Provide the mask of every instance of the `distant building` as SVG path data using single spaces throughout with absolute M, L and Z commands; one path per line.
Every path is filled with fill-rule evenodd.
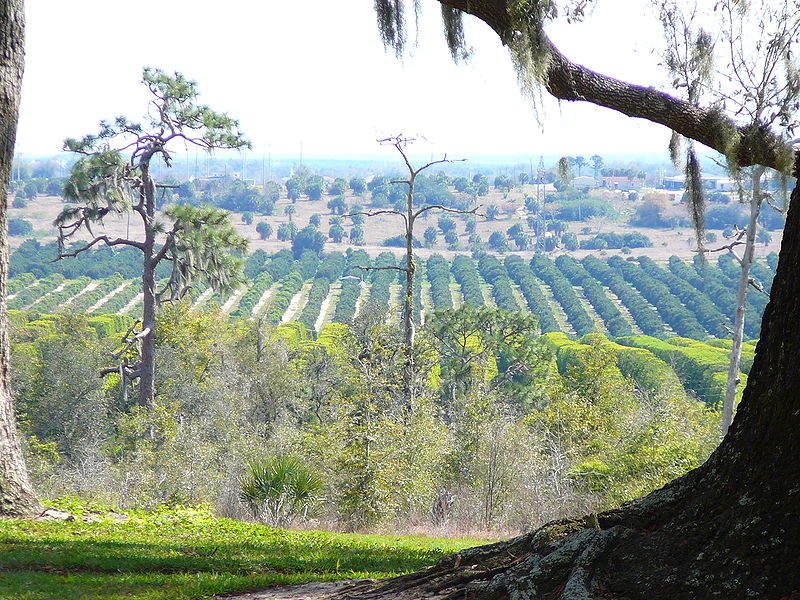
M 719 192 L 729 192 L 735 190 L 735 183 L 732 179 L 727 177 L 707 176 L 703 176 L 701 179 L 704 189 Z M 663 178 L 663 190 L 680 191 L 685 188 L 685 176 L 672 176 Z
M 602 177 L 602 186 L 611 190 L 632 191 L 637 191 L 641 189 L 643 184 L 643 180 L 637 178 L 633 178 L 616 176 L 617 177 Z
M 583 189 L 587 188 L 592 189 L 600 187 L 601 183 L 599 180 L 594 177 L 590 176 L 578 176 L 573 178 L 572 182 L 572 186 L 579 189 Z

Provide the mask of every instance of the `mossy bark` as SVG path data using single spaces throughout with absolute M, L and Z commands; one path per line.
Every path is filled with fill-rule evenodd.
M 25 516 L 35 513 L 40 507 L 29 480 L 18 438 L 10 387 L 9 366 L 9 338 L 6 305 L 9 253 L 7 240 L 8 224 L 8 187 L 13 160 L 24 57 L 24 17 L 22 0 L 0 0 L 0 515 L 11 516 Z

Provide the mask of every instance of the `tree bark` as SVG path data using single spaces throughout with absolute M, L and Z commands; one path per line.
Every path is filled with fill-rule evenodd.
M 406 260 L 405 273 L 406 277 L 403 308 L 404 334 L 404 395 L 407 402 L 411 400 L 413 372 L 413 352 L 415 337 L 415 328 L 413 311 L 414 305 L 414 281 L 416 269 L 413 253 L 413 236 L 414 218 L 413 204 L 414 182 L 416 175 L 412 170 L 408 184 L 405 239 L 406 243 Z
M 750 194 L 750 216 L 745 236 L 745 248 L 740 262 L 741 270 L 737 291 L 733 336 L 726 387 L 726 392 L 723 402 L 721 425 L 721 434 L 725 436 L 733 420 L 736 392 L 739 381 L 739 369 L 744 335 L 745 311 L 750 278 L 750 269 L 754 256 L 754 250 L 756 234 L 762 201 L 761 194 L 761 178 L 764 172 L 764 167 L 755 167 L 751 178 L 752 186 Z
M 6 304 L 9 255 L 7 239 L 8 225 L 7 211 L 8 205 L 7 193 L 13 159 L 24 58 L 24 16 L 22 0 L 0 0 L 0 515 L 11 516 L 25 516 L 36 513 L 41 507 L 30 483 L 19 441 L 10 387 L 9 366 L 9 336 Z
M 145 234 L 142 251 L 143 255 L 142 285 L 143 301 L 142 331 L 150 330 L 142 339 L 141 346 L 141 359 L 139 369 L 139 405 L 151 408 L 154 404 L 155 387 L 154 383 L 155 375 L 156 281 L 155 282 L 157 263 L 155 259 L 155 185 L 150 172 L 150 160 L 153 153 L 149 152 L 141 160 L 141 166 L 143 185 L 143 198 L 144 208 L 142 216 Z
M 800 350 L 800 185 L 792 193 L 777 271 L 748 382 L 736 418 L 723 442 L 704 465 L 649 495 L 600 514 L 551 523 L 536 531 L 502 543 L 462 551 L 419 573 L 377 583 L 361 584 L 339 593 L 338 598 L 413 598 L 494 599 L 539 598 L 553 600 L 608 598 L 632 600 L 672 600 L 678 598 L 721 598 L 800 599 L 800 461 L 796 456 L 800 441 L 800 369 L 796 368 Z M 800 154 L 796 155 L 795 169 L 800 171 Z

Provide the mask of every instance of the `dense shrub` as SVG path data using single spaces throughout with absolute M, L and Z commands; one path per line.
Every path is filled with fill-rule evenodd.
M 504 262 L 505 266 L 511 278 L 518 286 L 528 305 L 529 310 L 538 318 L 540 328 L 542 332 L 560 331 L 560 327 L 554 316 L 552 307 L 543 294 L 541 288 L 541 283 L 534 275 L 528 263 L 518 256 L 508 256 Z
M 520 311 L 520 307 L 513 293 L 511 285 L 511 281 L 505 268 L 498 258 L 487 254 L 480 257 L 478 263 L 479 271 L 484 280 L 492 285 L 492 295 L 496 305 L 500 309 L 512 312 Z
M 642 296 L 654 306 L 661 316 L 665 323 L 669 325 L 675 333 L 682 336 L 703 339 L 707 337 L 706 333 L 694 315 L 670 292 L 668 287 L 643 271 L 640 266 L 632 262 L 624 260 L 618 257 L 611 257 L 608 262 L 609 267 L 613 268 L 627 281 L 640 292 Z
M 532 271 L 549 286 L 554 297 L 564 310 L 568 320 L 578 335 L 584 335 L 594 330 L 594 322 L 587 312 L 577 295 L 574 289 L 549 258 L 541 254 L 536 254 L 530 262 Z
M 454 258 L 451 268 L 451 271 L 457 283 L 460 285 L 465 304 L 469 304 L 476 308 L 485 306 L 485 300 L 481 288 L 481 279 L 475 264 L 474 260 L 466 256 L 459 255 Z
M 440 255 L 434 253 L 426 262 L 426 276 L 431 285 L 431 295 L 435 310 L 439 310 L 453 307 L 452 296 L 450 286 L 450 268 L 448 262 Z
M 653 246 L 652 241 L 646 236 L 638 232 L 631 232 L 622 234 L 614 233 L 600 233 L 589 239 L 580 242 L 580 249 L 602 249 L 641 248 L 648 248 Z
M 592 256 L 588 256 L 581 261 L 587 271 L 611 290 L 626 308 L 639 328 L 647 335 L 658 337 L 665 337 L 664 323 L 657 312 L 642 297 L 619 273 L 614 270 L 606 263 Z
M 631 335 L 633 332 L 629 323 L 623 316 L 616 304 L 609 299 L 602 287 L 590 273 L 577 261 L 571 257 L 563 255 L 556 258 L 555 264 L 568 279 L 573 286 L 581 287 L 584 295 L 604 322 L 606 328 L 611 335 L 616 337 L 626 335 Z

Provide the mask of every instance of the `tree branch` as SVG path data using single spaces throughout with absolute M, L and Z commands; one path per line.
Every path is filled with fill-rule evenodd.
M 644 119 L 664 126 L 723 154 L 730 150 L 733 137 L 740 137 L 735 161 L 741 167 L 759 164 L 790 174 L 784 156 L 791 157 L 791 146 L 765 126 L 741 126 L 718 109 L 698 107 L 653 88 L 635 85 L 596 72 L 568 60 L 542 30 L 540 37 L 542 48 L 536 49 L 536 53 L 548 55 L 547 66 L 542 83 L 546 90 L 556 98 L 569 101 L 583 101 L 608 108 L 629 116 Z M 521 34 L 514 30 L 507 0 L 438 0 L 443 4 L 479 18 L 494 30 L 505 45 Z
M 362 270 L 368 271 L 391 270 L 395 270 L 403 272 L 407 272 L 410 270 L 406 267 L 392 266 L 377 267 L 363 266 L 357 265 L 356 268 Z
M 64 258 L 70 257 L 74 257 L 88 250 L 98 243 L 102 242 L 108 246 L 127 245 L 143 250 L 143 244 L 135 241 L 123 238 L 119 238 L 112 240 L 108 238 L 109 237 L 104 235 L 97 237 L 84 246 L 71 252 L 61 253 L 54 259 L 49 262 L 56 262 Z
M 421 214 L 429 210 L 434 209 L 438 209 L 447 212 L 458 214 L 478 214 L 477 211 L 480 205 L 472 209 L 468 210 L 463 210 L 446 207 L 442 205 L 429 205 L 418 209 L 413 215 L 414 220 Z

